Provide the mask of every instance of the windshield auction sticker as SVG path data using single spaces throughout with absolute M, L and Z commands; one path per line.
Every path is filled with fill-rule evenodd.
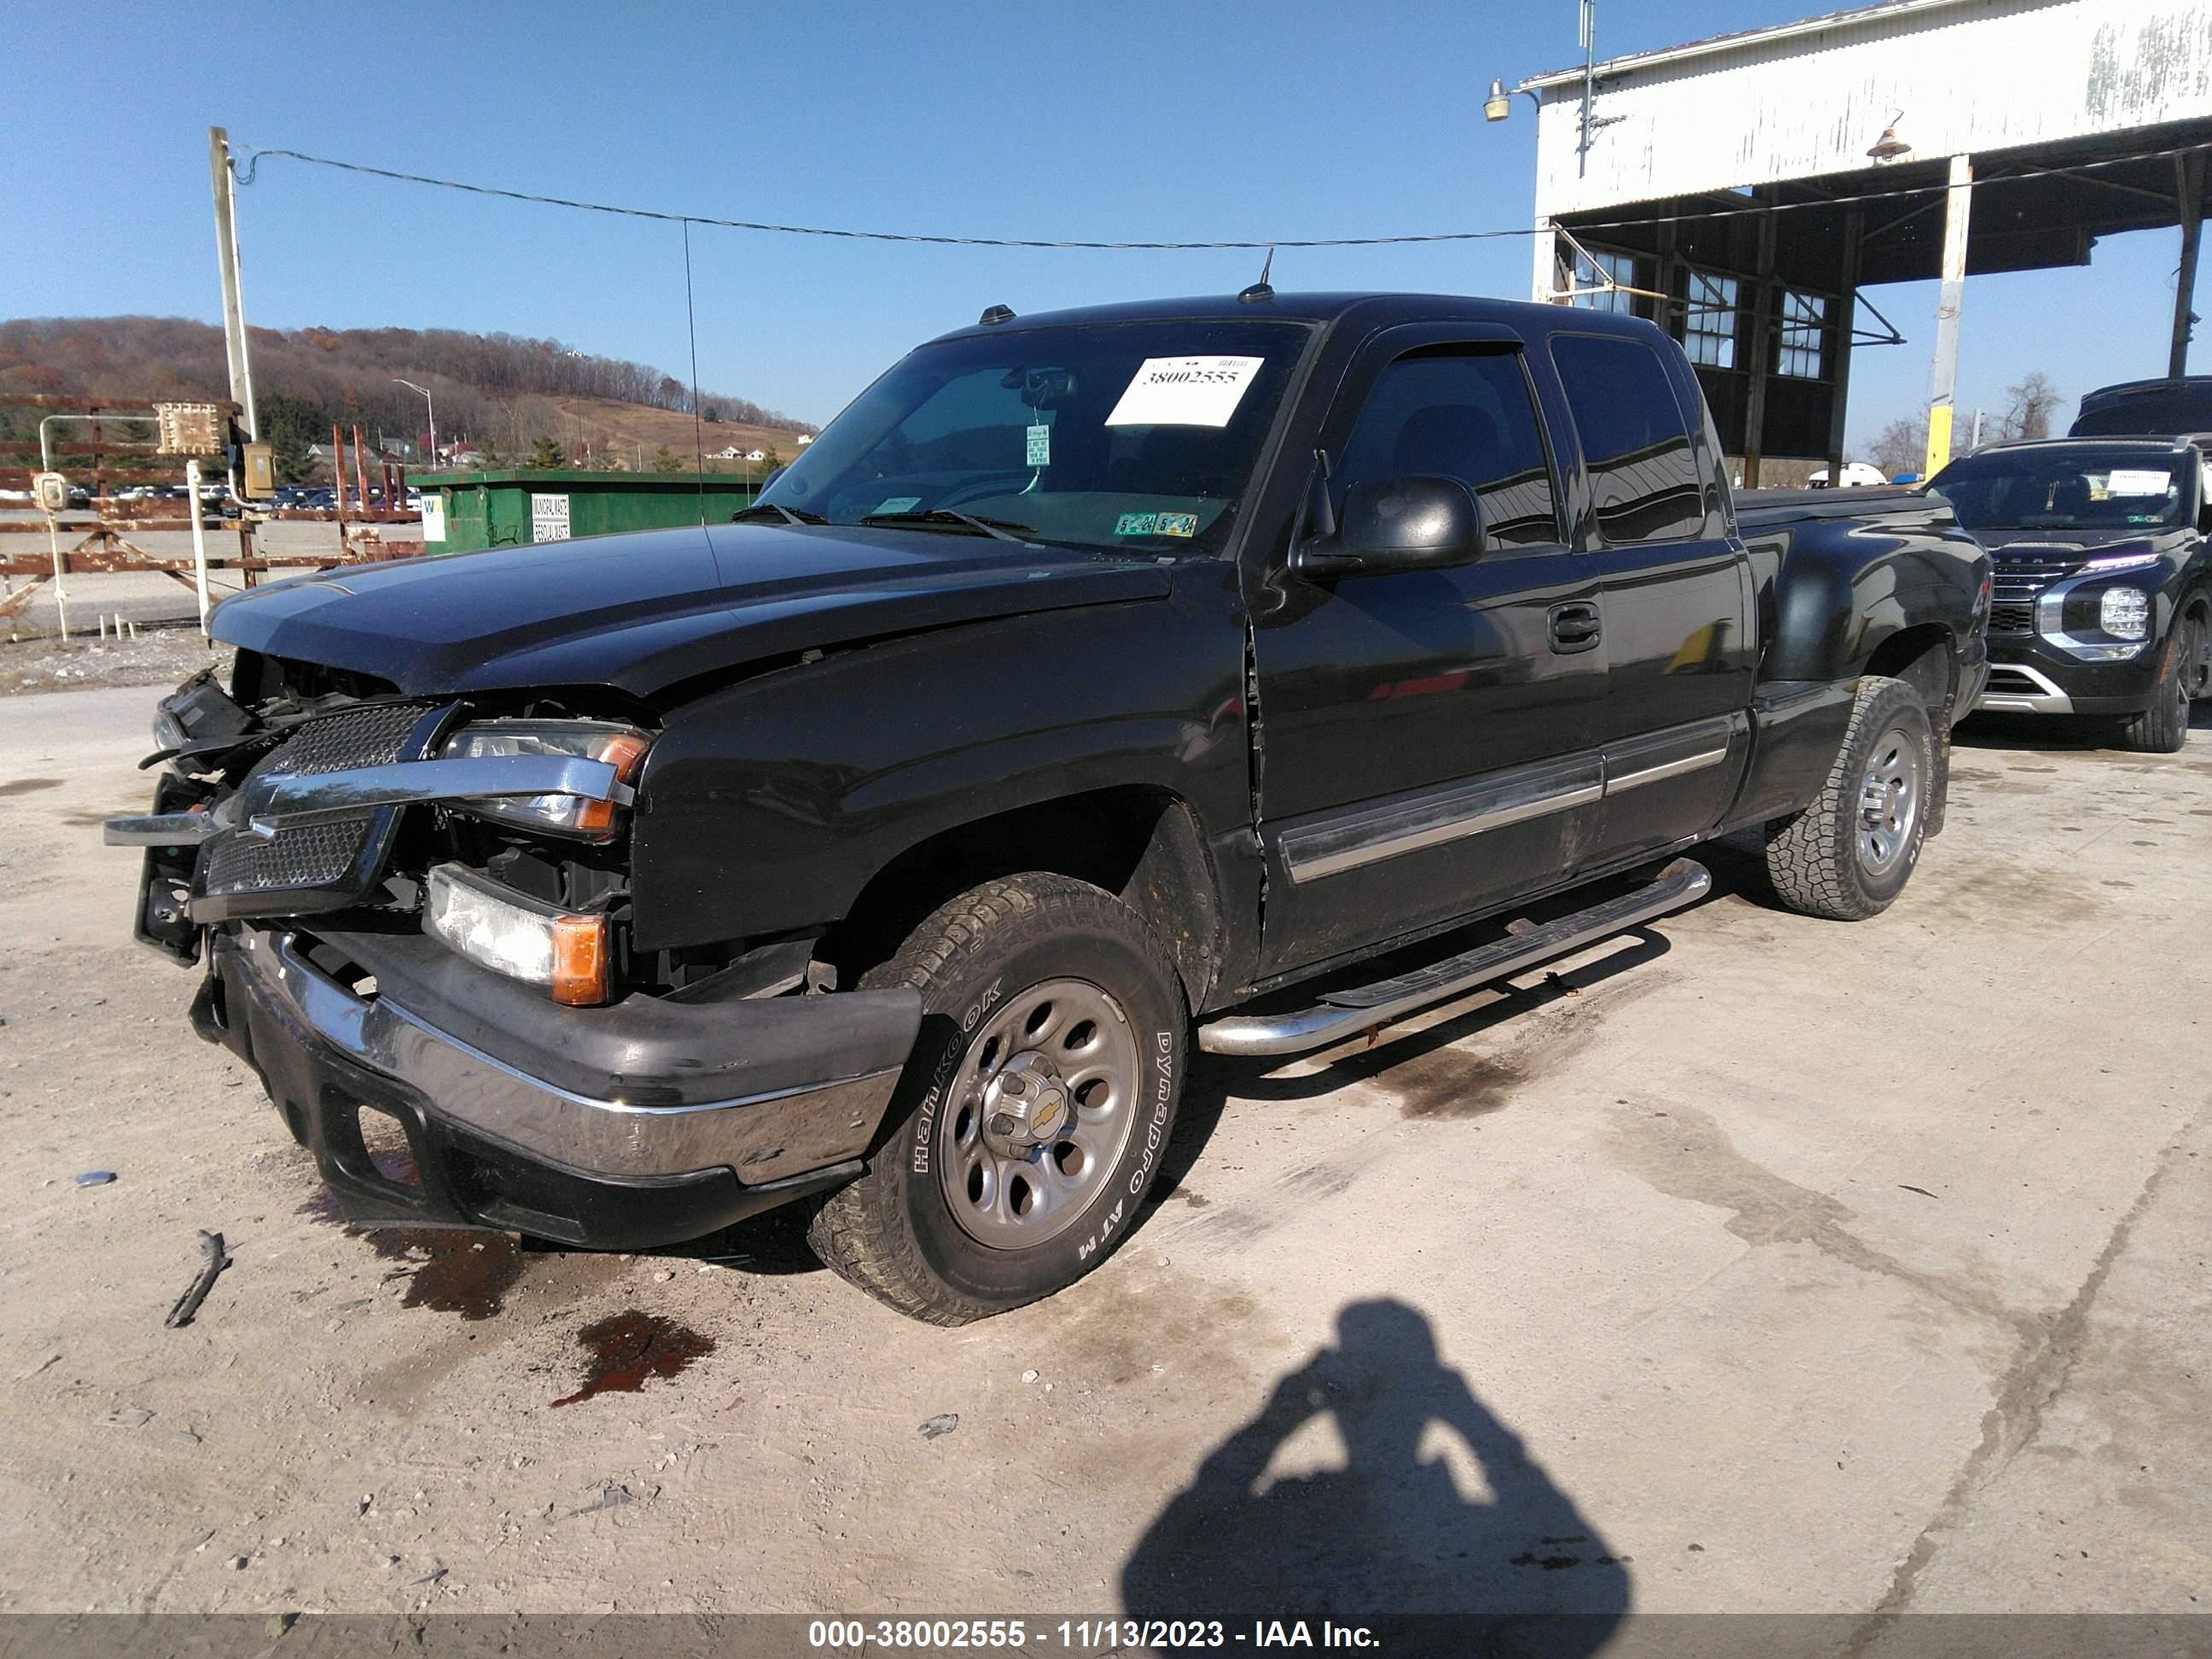
M 2164 470 L 2115 469 L 2109 474 L 2106 484 L 2107 494 L 2112 496 L 2136 496 L 2164 495 L 2171 482 L 2170 474 Z
M 1265 360 L 1260 357 L 1200 356 L 1145 360 L 1105 422 L 1108 427 L 1171 425 L 1224 428 Z

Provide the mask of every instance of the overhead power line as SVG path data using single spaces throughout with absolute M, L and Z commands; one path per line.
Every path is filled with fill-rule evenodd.
M 894 243 L 1043 250 L 1182 252 L 1382 246 L 1468 242 L 1528 237 L 1537 234 L 1534 226 L 1378 236 L 1183 241 L 1028 239 L 912 233 L 782 224 L 599 203 L 423 175 L 274 148 L 249 148 L 239 185 L 252 185 L 262 158 L 276 158 L 384 179 L 534 204 L 689 226 L 699 225 L 767 234 Z M 1789 202 L 1750 203 L 1736 207 L 1699 208 L 1692 216 L 1703 219 L 1823 208 L 1943 194 L 1948 185 L 1939 182 Z M 2211 149 L 2212 144 L 2200 143 L 2041 168 L 1986 173 L 1976 182 L 1978 188 L 2046 177 L 2070 175 Z M 1674 222 L 1685 215 L 1660 215 L 1598 221 L 1576 218 L 1571 227 L 1577 230 L 1636 228 Z

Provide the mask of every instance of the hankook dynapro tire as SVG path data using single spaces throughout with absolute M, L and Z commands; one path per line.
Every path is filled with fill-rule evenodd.
M 866 1176 L 830 1196 L 809 1227 L 812 1248 L 838 1273 L 900 1311 L 929 1322 L 954 1326 L 1006 1310 L 1062 1290 L 1101 1262 L 1131 1227 L 1164 1155 L 1184 1079 L 1188 1019 L 1176 974 L 1149 928 L 1131 909 L 1094 884 L 1035 872 L 986 883 L 941 906 L 915 930 L 894 957 L 864 976 L 864 987 L 912 985 L 924 995 L 923 1024 Z

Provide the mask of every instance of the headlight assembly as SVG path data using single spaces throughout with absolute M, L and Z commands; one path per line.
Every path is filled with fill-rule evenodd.
M 488 969 L 543 988 L 553 1000 L 572 1006 L 592 1006 L 607 1000 L 610 964 L 609 924 L 605 917 L 566 911 L 544 903 L 453 864 L 433 867 L 427 878 L 423 930 L 460 956 Z
M 2142 641 L 2148 636 L 2151 605 L 2149 595 L 2139 589 L 2121 584 L 2106 588 L 2100 601 L 2099 624 L 2102 631 L 2124 641 Z
M 439 755 L 446 759 L 494 759 L 515 757 L 574 757 L 612 765 L 620 783 L 633 784 L 652 741 L 647 733 L 626 725 L 578 720 L 494 720 L 465 725 L 444 743 Z M 595 841 L 611 840 L 617 830 L 618 807 L 613 803 L 557 793 L 470 800 L 461 811 L 545 833 Z

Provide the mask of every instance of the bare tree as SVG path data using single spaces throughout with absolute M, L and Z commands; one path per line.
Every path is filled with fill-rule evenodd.
M 1998 434 L 2002 441 L 2043 439 L 2050 436 L 2051 416 L 2065 396 L 2046 374 L 2039 369 L 2027 373 L 2021 381 L 2005 389 L 2009 405 L 1998 424 Z
M 1870 461 L 1887 477 L 1921 471 L 1926 459 L 1927 424 L 1924 414 L 1892 420 L 1866 448 Z

